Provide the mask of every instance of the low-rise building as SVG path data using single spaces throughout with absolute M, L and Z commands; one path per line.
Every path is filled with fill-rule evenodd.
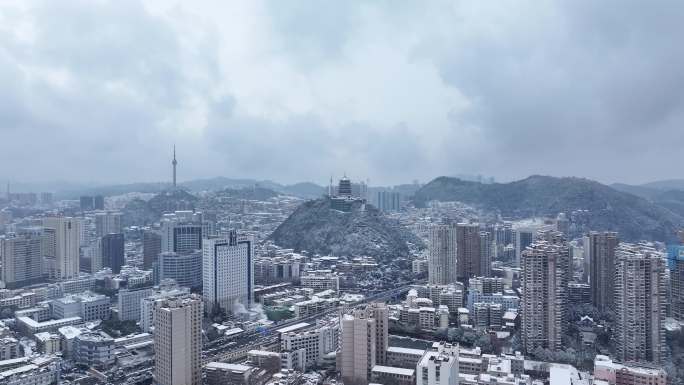
M 379 365 L 375 365 L 371 370 L 371 378 L 373 382 L 384 384 L 411 385 L 415 384 L 415 369 L 411 369 Z
M 415 368 L 417 364 L 425 353 L 425 349 L 417 349 L 398 347 L 388 347 L 387 352 L 387 362 L 389 366 L 404 368 Z
M 450 385 L 458 383 L 459 365 L 459 350 L 458 346 L 445 343 L 434 343 L 431 349 L 427 350 L 419 362 L 416 368 L 416 385 Z
M 112 338 L 102 333 L 87 332 L 89 333 L 82 333 L 74 340 L 74 352 L 73 357 L 75 362 L 84 366 L 102 368 L 107 368 L 114 364 L 115 360 L 114 351 L 115 346 Z
M 295 316 L 299 318 L 303 318 L 320 313 L 326 310 L 333 308 L 337 305 L 338 300 L 335 298 L 325 299 L 317 297 L 313 297 L 312 299 L 305 301 L 299 302 L 294 304 L 294 312 Z
M 53 312 L 53 316 L 60 319 L 63 318 L 80 317 L 85 321 L 109 319 L 110 313 L 110 300 L 107 296 L 90 292 L 85 292 L 78 294 L 73 294 L 54 300 L 52 304 Z
M 636 384 L 663 385 L 667 384 L 667 376 L 662 367 L 634 366 L 613 362 L 608 356 L 601 355 L 597 355 L 594 362 L 594 384 L 617 385 L 631 385 Z M 596 381 L 602 381 L 601 383 Z
M 37 297 L 35 293 L 31 291 L 19 290 L 14 290 L 0 289 L 0 309 L 7 307 L 14 307 L 19 309 L 23 309 L 33 307 L 36 303 Z
M 24 333 L 32 336 L 37 333 L 46 332 L 53 332 L 64 326 L 74 325 L 82 323 L 83 321 L 81 317 L 73 317 L 54 320 L 50 320 L 42 322 L 38 322 L 28 317 L 17 317 L 17 327 Z
M 256 376 L 258 371 L 253 367 L 248 365 L 224 363 L 220 362 L 209 362 L 204 369 L 206 375 L 206 379 L 205 383 L 208 385 L 223 385 L 227 384 L 236 385 L 248 385 L 252 384 L 252 377 Z
M 41 353 L 49 355 L 58 353 L 62 351 L 62 340 L 59 334 L 47 332 L 42 332 L 34 335 L 38 348 Z
M 60 366 L 59 359 L 52 357 L 44 357 L 43 356 L 30 360 L 27 358 L 23 363 L 18 366 L 13 364 L 6 367 L 0 360 L 0 384 L 7 385 L 51 385 L 59 383 L 60 373 Z
M 303 348 L 305 352 L 305 367 L 309 368 L 315 366 L 320 363 L 326 354 L 336 350 L 338 346 L 339 334 L 339 323 L 335 320 L 331 320 L 325 323 L 320 324 L 315 328 L 311 330 L 301 331 L 294 331 L 281 334 L 281 351 L 296 351 Z
M 260 368 L 265 369 L 270 372 L 275 372 L 280 370 L 281 366 L 281 357 L 280 353 L 276 352 L 261 350 L 249 350 L 247 354 L 248 359 L 251 364 Z
M 140 289 L 122 289 L 118 291 L 117 307 L 119 320 L 126 321 L 126 320 L 139 321 L 141 317 L 141 301 L 146 298 L 154 294 L 154 288 L 142 288 Z
M 310 271 L 300 277 L 301 286 L 307 288 L 312 288 L 316 292 L 327 290 L 339 291 L 339 277 L 337 274 L 330 271 Z
M 0 340 L 0 360 L 8 360 L 16 358 L 19 356 L 19 342 L 16 338 L 10 337 L 2 337 Z

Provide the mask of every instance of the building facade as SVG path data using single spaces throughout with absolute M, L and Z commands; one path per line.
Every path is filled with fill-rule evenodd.
M 158 256 L 161 252 L 161 244 L 162 242 L 161 235 L 159 232 L 149 229 L 143 230 L 143 268 L 147 270 L 148 269 L 152 269 L 154 264 L 157 260 Z
M 416 385 L 458 385 L 459 381 L 459 350 L 458 346 L 445 343 L 435 343 L 431 349 L 427 350 L 416 366 Z
M 457 282 L 457 249 L 456 228 L 451 225 L 435 225 L 430 228 L 429 238 L 428 275 L 429 283 L 443 285 Z
M 567 283 L 569 263 L 569 247 L 562 242 L 554 243 L 545 240 L 540 240 L 527 247 L 522 256 L 522 286 L 523 296 L 521 300 L 522 306 L 522 316 L 521 335 L 524 348 L 528 352 L 532 352 L 538 347 L 554 350 L 562 348 L 562 338 L 566 325 L 565 321 L 567 301 Z
M 363 308 L 354 310 L 349 314 L 342 315 L 341 320 L 342 339 L 339 363 L 342 378 L 345 383 L 367 385 L 372 378 L 371 373 L 373 367 L 386 362 L 388 341 L 388 309 L 384 303 L 372 303 Z
M 591 232 L 586 239 L 588 242 L 588 254 L 584 257 L 589 259 L 589 281 L 592 304 L 601 312 L 613 311 L 614 285 L 615 263 L 615 250 L 619 242 L 617 233 L 613 232 Z
M 202 299 L 198 296 L 192 295 L 185 298 L 172 298 L 159 302 L 155 311 L 155 318 L 154 347 L 155 355 L 154 382 L 159 385 L 201 385 L 202 312 Z
M 52 235 L 44 239 L 47 243 L 46 254 L 46 258 L 50 259 L 48 275 L 53 278 L 61 279 L 65 279 L 77 277 L 79 273 L 80 239 L 81 223 L 78 219 L 70 217 L 48 217 L 43 219 L 43 226 Z
M 0 259 L 2 263 L 0 278 L 8 288 L 16 288 L 42 281 L 42 250 L 43 240 L 41 227 L 33 229 L 24 229 L 18 233 L 9 234 L 6 238 L 0 240 Z
M 254 275 L 253 242 L 247 239 L 240 240 L 235 232 L 231 232 L 228 238 L 212 238 L 204 240 L 202 256 L 203 260 L 203 296 L 207 310 L 210 314 L 216 306 L 227 312 L 232 312 L 234 307 L 238 303 L 249 309 L 253 301 Z
M 616 344 L 616 359 L 621 362 L 649 362 L 659 364 L 665 357 L 665 332 L 664 325 L 667 305 L 665 255 L 657 251 L 650 244 L 636 244 L 620 243 L 616 249 L 615 254 L 615 293 L 614 302 L 616 317 L 614 336 Z
M 121 267 L 125 264 L 124 239 L 124 235 L 121 233 L 109 233 L 101 237 L 103 238 L 101 240 L 103 267 L 110 267 L 113 273 L 117 274 L 121 271 Z
M 198 288 L 202 286 L 202 269 L 203 255 L 201 250 L 196 250 L 193 252 L 182 253 L 168 252 L 163 252 L 159 255 L 158 262 L 158 275 L 159 281 L 167 279 L 173 279 L 181 286 L 192 288 Z
M 480 229 L 479 224 L 460 223 L 456 225 L 457 261 L 457 278 L 462 282 L 466 282 L 471 277 L 478 276 L 482 276 L 481 249 Z

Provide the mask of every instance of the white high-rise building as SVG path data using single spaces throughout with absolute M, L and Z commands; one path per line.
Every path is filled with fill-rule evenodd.
M 42 277 L 41 273 L 42 269 L 42 246 L 43 242 L 42 233 L 42 227 L 21 229 L 18 233 L 10 233 L 4 239 L 0 237 L 0 259 L 1 263 L 0 278 L 8 287 L 19 287 L 40 281 Z
M 54 254 L 54 264 L 50 264 L 54 270 L 48 272 L 50 276 L 59 279 L 66 279 L 78 277 L 79 271 L 80 237 L 81 222 L 77 218 L 65 217 L 48 217 L 43 219 L 43 225 L 51 235 L 48 239 L 49 244 L 48 247 Z M 48 252 L 45 256 L 49 256 Z
M 203 240 L 203 298 L 210 314 L 217 306 L 227 312 L 232 312 L 235 304 L 239 303 L 247 308 L 253 303 L 254 277 L 253 244 L 252 240 L 240 240 L 235 232 L 231 232 L 228 238 L 212 238 Z
M 350 314 L 344 314 L 341 318 L 342 341 L 341 346 L 341 376 L 345 383 L 365 385 L 369 383 L 371 376 L 371 371 L 375 365 L 382 365 L 386 363 L 386 359 L 388 343 L 388 309 L 384 303 L 372 303 L 361 309 L 356 309 Z
M 459 349 L 458 345 L 453 345 L 442 342 L 440 343 L 434 343 L 432 349 L 427 350 L 416 366 L 416 385 L 458 385 L 459 381 Z
M 155 319 L 154 344 L 155 356 L 154 383 L 160 385 L 201 385 L 201 373 L 202 321 L 202 299 L 196 295 L 192 295 L 185 298 L 172 298 L 158 302 L 155 311 Z
M 457 244 L 456 227 L 449 225 L 435 225 L 430 228 L 429 239 L 428 273 L 429 283 L 443 285 L 457 282 Z
M 616 318 L 614 333 L 616 344 L 616 358 L 621 362 L 648 362 L 658 364 L 665 358 L 666 354 L 664 325 L 667 305 L 666 262 L 665 255 L 647 244 L 636 244 L 620 243 L 615 250 L 615 293 L 614 302 Z
M 140 327 L 143 333 L 148 333 L 153 332 L 155 320 L 155 311 L 158 303 L 162 302 L 171 298 L 183 298 L 190 295 L 190 289 L 186 287 L 179 287 L 175 286 L 173 287 L 168 287 L 164 288 L 160 287 L 155 288 L 155 292 L 150 296 L 143 298 L 140 302 Z

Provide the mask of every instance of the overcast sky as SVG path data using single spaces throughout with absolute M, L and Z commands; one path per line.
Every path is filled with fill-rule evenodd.
M 353 179 L 370 179 L 372 185 L 429 180 L 439 175 L 484 174 L 505 181 L 537 174 L 582 176 L 602 181 L 635 183 L 684 176 L 684 1 L 576 1 L 285 1 L 195 2 L 153 1 L 30 1 L 0 2 L 0 178 L 16 181 L 63 180 L 113 183 L 169 180 L 172 145 L 177 144 L 180 180 L 219 176 L 270 179 L 284 183 L 307 180 L 325 184 L 330 175 L 340 176 L 344 171 Z

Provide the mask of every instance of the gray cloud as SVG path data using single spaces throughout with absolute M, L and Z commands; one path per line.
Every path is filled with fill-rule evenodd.
M 27 181 L 55 179 L 119 182 L 167 179 L 171 144 L 178 143 L 181 179 L 216 176 L 268 178 L 283 182 L 309 180 L 324 183 L 330 175 L 348 174 L 377 183 L 398 183 L 460 173 L 480 173 L 506 180 L 535 173 L 585 176 L 607 182 L 637 182 L 681 176 L 681 149 L 684 144 L 684 53 L 679 50 L 684 4 L 669 0 L 644 7 L 642 2 L 448 2 L 285 2 L 273 1 L 200 3 L 135 1 L 41 1 L 2 3 L 0 15 L 0 178 Z

